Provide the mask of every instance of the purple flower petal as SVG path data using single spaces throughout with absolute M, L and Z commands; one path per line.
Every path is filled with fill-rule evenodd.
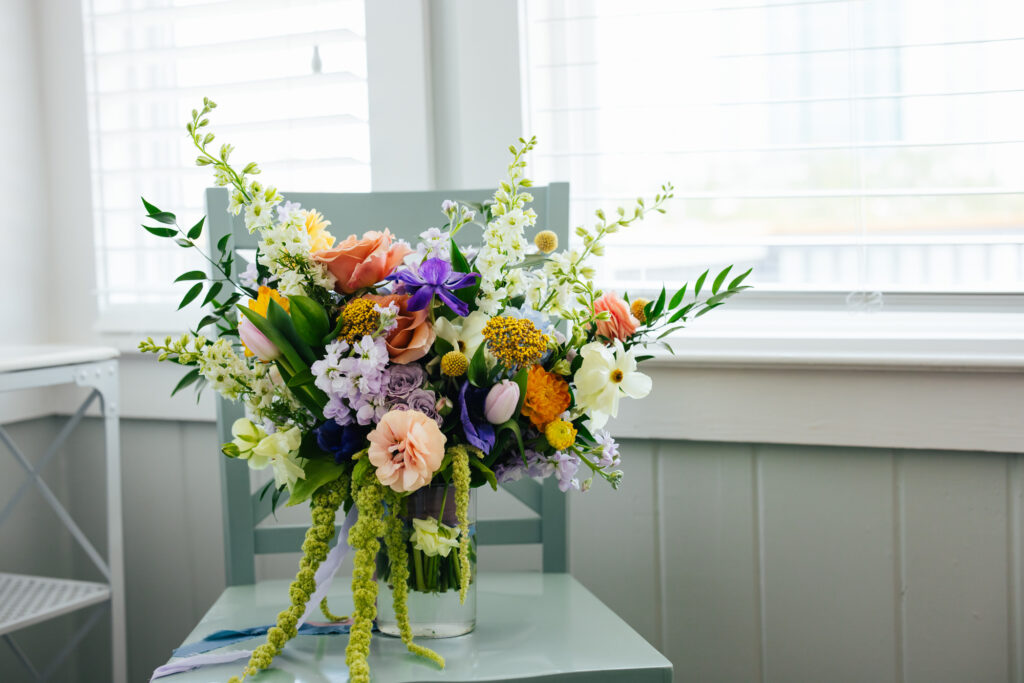
M 450 290 L 455 290 L 470 286 L 479 278 L 479 274 L 475 273 L 462 274 L 462 273 L 453 272 L 449 276 L 445 283 L 445 287 Z
M 406 302 L 407 309 L 411 311 L 417 311 L 425 309 L 430 305 L 434 292 L 434 287 L 427 285 L 422 285 Z
M 415 286 L 425 284 L 415 273 L 408 269 L 404 269 L 395 272 L 385 278 L 386 280 L 399 281 L 406 284 Z
M 436 257 L 428 259 L 421 264 L 419 268 L 419 275 L 425 283 L 436 286 L 444 284 L 452 270 L 451 264 L 444 260 Z
M 466 396 L 470 384 L 467 380 L 463 384 L 459 392 L 460 418 L 467 441 L 472 445 L 487 454 L 495 444 L 495 434 L 494 427 L 484 420 L 476 424 L 470 417 Z
M 457 315 L 463 317 L 467 316 L 469 312 L 468 304 L 459 299 L 446 289 L 442 288 L 437 288 L 436 293 L 441 300 Z

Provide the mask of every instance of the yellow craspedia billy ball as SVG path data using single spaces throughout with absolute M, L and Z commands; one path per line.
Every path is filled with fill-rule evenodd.
M 552 253 L 558 246 L 558 238 L 557 234 L 549 230 L 545 230 L 538 232 L 534 239 L 534 243 L 538 250 L 544 253 Z
M 572 446 L 575 442 L 577 434 L 577 429 L 568 421 L 559 419 L 551 422 L 544 429 L 545 438 L 552 447 L 559 451 L 567 449 Z
M 459 351 L 454 350 L 446 353 L 441 360 L 441 372 L 446 375 L 452 377 L 458 377 L 463 375 L 468 371 L 469 362 L 466 356 Z
M 650 300 L 639 298 L 631 302 L 630 311 L 635 318 L 641 323 L 645 323 L 646 319 L 644 309 Z

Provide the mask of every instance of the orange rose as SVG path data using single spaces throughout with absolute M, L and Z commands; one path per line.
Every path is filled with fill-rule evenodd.
M 409 311 L 407 307 L 408 295 L 391 295 L 385 296 L 370 295 L 366 297 L 383 307 L 395 302 L 399 309 L 399 313 L 396 325 L 385 339 L 391 362 L 406 364 L 424 357 L 430 349 L 435 339 L 435 332 L 428 318 L 428 310 Z
M 357 239 L 355 235 L 351 235 L 345 240 L 332 248 L 313 253 L 313 258 L 325 265 L 337 281 L 335 287 L 341 293 L 350 294 L 361 288 L 369 287 L 383 280 L 393 272 L 411 250 L 406 244 L 394 242 L 394 235 L 386 228 L 383 232 L 367 231 L 361 239 Z
M 637 329 L 639 322 L 632 314 L 628 305 L 615 292 L 609 291 L 594 301 L 594 313 L 608 312 L 611 317 L 607 320 L 600 320 L 596 322 L 598 335 L 610 340 L 624 340 L 631 336 Z

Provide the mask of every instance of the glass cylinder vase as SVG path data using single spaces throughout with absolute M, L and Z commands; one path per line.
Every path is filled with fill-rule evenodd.
M 467 515 L 470 528 L 469 559 L 469 582 L 465 602 L 460 604 L 461 552 L 459 546 L 459 527 L 456 513 L 455 486 L 443 485 L 420 488 L 403 499 L 404 507 L 397 512 L 403 523 L 403 535 L 408 557 L 408 613 L 413 636 L 424 638 L 448 638 L 469 633 L 476 627 L 476 503 L 474 490 L 470 489 Z M 382 634 L 400 636 L 393 605 L 393 577 L 386 548 L 383 542 L 376 566 L 378 586 L 377 625 Z

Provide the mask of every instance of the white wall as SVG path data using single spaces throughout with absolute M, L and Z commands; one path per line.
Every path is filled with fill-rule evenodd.
M 39 46 L 36 40 L 36 14 L 34 0 L 4 0 L 0 25 L 0 90 L 3 94 L 0 104 L 0 185 L 4 199 L 4 208 L 0 213 L 0 271 L 4 278 L 4 320 L 0 328 L 0 342 L 17 343 L 39 342 L 48 339 L 51 316 L 42 314 L 50 300 L 52 277 L 46 255 L 55 252 L 50 241 L 50 200 L 47 183 L 47 147 L 44 129 Z

